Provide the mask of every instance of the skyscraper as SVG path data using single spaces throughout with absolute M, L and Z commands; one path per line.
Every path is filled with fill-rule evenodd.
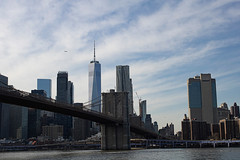
M 155 121 L 154 120 L 153 126 L 156 133 L 158 133 L 158 123 Z
M 128 92 L 129 104 L 129 114 L 133 114 L 133 95 L 132 90 L 133 92 L 132 85 L 132 80 L 130 78 L 129 70 L 129 66 L 127 65 L 119 65 L 117 66 L 116 67 L 116 91 L 119 92 Z
M 88 67 L 89 69 L 89 76 L 88 74 L 89 82 L 89 101 L 91 104 L 91 110 L 98 111 L 96 112 L 101 112 L 101 63 L 100 65 L 99 61 L 96 61 L 95 48 L 95 41 L 94 44 L 94 57 L 93 61 L 91 61 Z
M 52 98 L 51 97 L 52 84 L 51 79 L 37 79 L 37 90 L 44 90 L 46 93 L 48 98 Z
M 236 102 L 235 102 L 233 106 L 230 107 L 230 111 L 232 116 L 235 117 L 239 117 L 239 107 Z
M 51 98 L 52 94 L 51 96 L 52 84 L 52 83 L 51 79 L 37 79 L 37 90 L 44 90 L 46 93 L 48 98 Z M 50 117 L 54 117 L 54 113 L 52 112 L 42 110 L 41 112 L 41 116 L 43 116 L 45 114 Z
M 74 102 L 74 87 L 73 82 L 69 81 L 68 82 L 68 102 L 69 104 L 73 104 Z
M 64 71 L 59 71 L 57 75 L 57 95 L 56 100 L 59 102 L 67 103 L 68 101 L 68 73 Z
M 94 57 L 92 62 L 91 60 L 89 66 L 88 64 L 89 73 L 88 77 L 89 81 L 88 80 L 89 90 L 89 102 L 90 104 L 89 109 L 99 112 L 101 112 L 101 63 L 100 65 L 99 61 L 96 61 L 95 46 L 95 40 L 94 42 Z M 94 134 L 98 132 L 100 129 L 96 124 L 95 122 L 87 122 L 89 123 L 91 127 L 90 134 Z
M 148 130 L 153 131 L 155 131 L 153 126 L 152 121 L 151 114 L 146 114 L 145 124 L 145 128 Z
M 140 101 L 139 104 L 139 109 L 140 115 L 142 122 L 146 123 L 145 122 L 146 116 L 146 100 L 142 100 L 144 101 Z
M 211 78 L 211 74 L 201 74 L 200 76 L 196 76 L 193 78 L 189 78 L 187 83 L 188 85 L 188 99 L 189 107 L 190 119 L 193 120 L 200 121 L 204 121 L 210 124 L 211 123 L 217 123 L 217 107 L 216 86 L 216 80 Z
M 64 71 L 59 71 L 57 75 L 57 96 L 56 100 L 59 102 L 66 103 L 72 103 L 73 101 L 73 97 L 70 96 L 73 96 L 73 83 L 69 81 L 68 80 L 68 73 Z M 57 113 L 55 116 L 56 122 L 59 125 L 63 125 L 63 136 L 64 138 L 68 138 L 71 136 L 72 122 L 72 117 L 70 116 L 65 115 Z

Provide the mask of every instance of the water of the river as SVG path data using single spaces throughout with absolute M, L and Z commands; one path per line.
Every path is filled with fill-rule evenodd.
M 202 160 L 206 159 L 217 160 L 240 160 L 240 148 L 202 148 L 194 149 L 153 149 L 141 150 L 119 151 L 110 151 L 90 150 L 68 151 L 37 151 L 15 152 L 10 152 L 0 153 L 0 160 L 96 160 L 153 160 L 162 160 L 166 159 L 173 160 L 175 159 L 180 160 Z

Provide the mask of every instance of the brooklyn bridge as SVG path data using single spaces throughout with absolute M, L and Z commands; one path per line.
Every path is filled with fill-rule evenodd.
M 0 102 L 38 109 L 59 113 L 76 117 L 96 122 L 101 124 L 102 139 L 101 142 L 101 148 L 105 150 L 112 149 L 130 149 L 130 132 L 136 133 L 136 134 L 144 136 L 145 138 L 149 138 L 156 139 L 160 138 L 157 133 L 148 130 L 143 127 L 138 126 L 133 124 L 130 124 L 128 112 L 127 92 L 102 93 L 102 112 L 97 112 L 89 109 L 85 106 L 81 107 L 77 107 L 72 104 L 62 103 L 52 99 L 38 95 L 18 90 L 12 87 L 0 87 Z

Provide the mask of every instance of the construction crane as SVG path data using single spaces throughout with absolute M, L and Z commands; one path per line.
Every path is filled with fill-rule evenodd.
M 141 100 L 141 96 L 140 99 L 137 93 L 138 92 L 135 92 L 137 96 L 139 101 L 139 106 L 140 104 Z

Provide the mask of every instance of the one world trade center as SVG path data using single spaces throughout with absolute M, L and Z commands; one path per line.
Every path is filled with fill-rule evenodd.
M 95 40 L 94 43 L 94 57 L 93 61 L 90 62 L 89 67 L 89 101 L 91 105 L 91 110 L 98 111 L 96 112 L 101 112 L 101 65 L 98 60 L 97 62 L 96 60 L 95 49 Z

